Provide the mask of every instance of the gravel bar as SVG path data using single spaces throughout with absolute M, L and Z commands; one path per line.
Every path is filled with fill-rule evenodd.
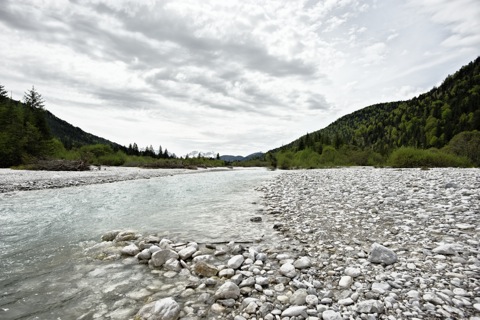
M 92 310 L 86 317 L 114 319 L 117 314 L 125 318 L 146 320 L 161 319 L 301 320 L 384 319 L 480 319 L 480 169 L 409 169 L 341 168 L 335 169 L 284 172 L 257 189 L 264 192 L 261 219 L 271 224 L 280 240 L 273 243 L 227 244 L 201 244 L 185 241 L 176 242 L 153 235 L 141 236 L 131 232 L 116 232 L 104 234 L 102 242 L 89 249 L 91 255 L 107 260 L 122 259 L 124 264 L 146 264 L 146 275 L 142 287 L 126 296 L 140 297 L 137 302 Z M 151 278 L 172 281 L 169 285 L 155 287 Z
M 53 188 L 60 188 L 85 185 L 108 183 L 130 180 L 147 179 L 172 175 L 215 170 L 224 170 L 222 169 L 200 169 L 196 170 L 184 169 L 149 169 L 134 167 L 115 167 L 103 166 L 100 168 L 94 167 L 89 171 L 47 171 L 25 170 L 0 169 L 0 193 L 18 191 L 39 190 Z

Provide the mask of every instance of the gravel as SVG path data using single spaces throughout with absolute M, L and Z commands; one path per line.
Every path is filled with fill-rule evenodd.
M 137 236 L 131 241 L 116 241 L 125 237 L 121 233 L 107 246 L 99 246 L 110 253 L 106 260 L 129 259 L 125 255 L 136 255 L 136 261 L 147 266 L 146 271 L 175 282 L 174 290 L 153 292 L 148 298 L 149 306 L 169 303 L 166 308 L 181 309 L 173 319 L 263 319 L 267 320 L 336 319 L 480 319 L 480 169 L 459 169 L 405 170 L 362 168 L 335 169 L 285 172 L 258 189 L 264 192 L 262 216 L 281 236 L 281 241 L 249 244 L 198 244 L 194 242 L 180 242 Z M 176 265 L 177 257 L 159 268 L 145 251 L 155 252 L 159 246 L 176 257 L 188 251 L 179 262 L 182 268 L 173 270 L 169 265 Z M 136 314 L 137 319 L 155 319 L 159 315 L 144 316 L 139 310 L 143 305 L 132 306 L 128 309 L 98 310 L 95 316 L 108 318 L 114 314 Z M 157 307 L 159 313 L 168 311 Z
M 44 171 L 22 170 L 0 169 L 0 193 L 19 191 L 37 190 L 53 188 L 60 188 L 85 185 L 96 184 L 109 183 L 128 180 L 147 179 L 172 175 L 211 170 L 220 170 L 218 169 L 199 169 L 198 171 L 185 169 L 146 169 L 134 167 L 113 167 L 103 166 L 99 168 L 94 166 L 91 171 Z

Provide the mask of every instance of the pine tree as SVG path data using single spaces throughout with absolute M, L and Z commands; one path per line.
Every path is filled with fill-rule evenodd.
M 0 99 L 3 99 L 1 100 L 8 98 L 8 93 L 5 89 L 3 85 L 0 85 Z
M 24 104 L 35 109 L 44 109 L 44 101 L 41 95 L 35 90 L 34 86 L 32 86 L 32 89 L 27 92 L 25 92 L 24 97 Z
M 158 158 L 163 158 L 163 150 L 161 145 L 160 144 L 158 154 Z

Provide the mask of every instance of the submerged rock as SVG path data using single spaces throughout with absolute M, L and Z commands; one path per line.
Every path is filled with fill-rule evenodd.
M 127 246 L 126 246 L 121 249 L 121 253 L 125 255 L 133 256 L 137 255 L 140 251 L 136 244 L 131 244 Z
M 155 267 L 160 267 L 165 264 L 166 261 L 172 258 L 177 259 L 179 258 L 178 254 L 174 251 L 169 249 L 162 249 L 153 253 L 150 260 L 151 264 Z
M 219 270 L 214 266 L 207 263 L 203 261 L 200 261 L 195 264 L 193 269 L 196 274 L 206 277 L 211 277 L 217 275 Z
M 120 230 L 114 230 L 116 231 L 111 231 L 106 233 L 102 235 L 101 240 L 104 241 L 111 241 L 115 240 L 116 236 L 120 233 Z
M 143 320 L 177 320 L 179 317 L 181 309 L 178 303 L 172 298 L 168 297 L 148 304 L 141 308 L 136 317 L 137 317 Z
M 138 237 L 138 235 L 133 231 L 120 231 L 116 236 L 114 240 L 117 242 L 128 241 L 136 240 Z

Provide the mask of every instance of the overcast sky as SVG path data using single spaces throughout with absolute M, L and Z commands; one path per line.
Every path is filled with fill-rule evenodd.
M 33 84 L 46 101 L 46 108 L 57 116 L 86 131 L 124 145 L 135 142 L 141 147 L 153 145 L 156 150 L 159 145 L 179 155 L 195 150 L 244 155 L 281 146 L 307 133 L 323 128 L 341 116 L 375 103 L 407 99 L 427 91 L 480 54 L 480 1 L 476 0 L 307 0 L 303 1 L 217 0 L 110 1 L 88 0 L 2 0 L 0 8 L 0 82 L 18 101 Z

